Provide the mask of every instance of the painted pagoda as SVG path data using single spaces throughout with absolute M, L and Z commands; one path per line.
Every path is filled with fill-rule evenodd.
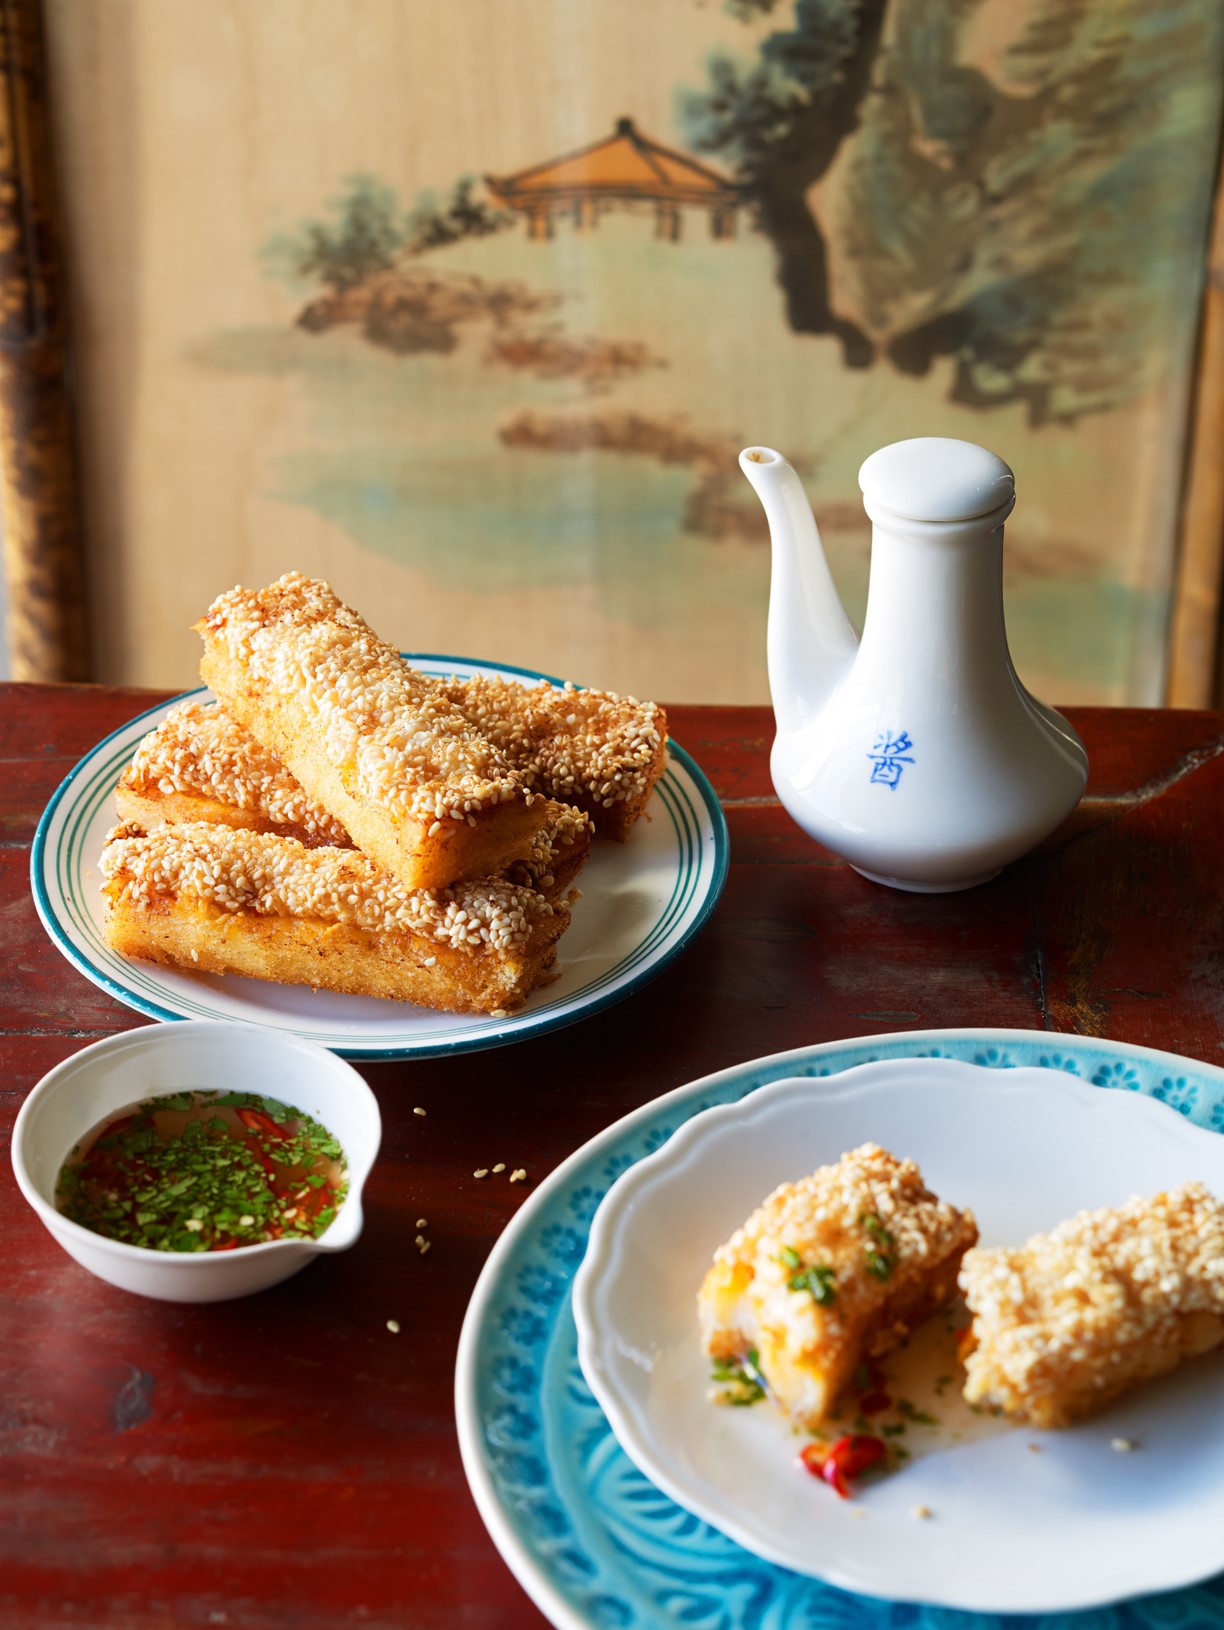
M 690 156 L 657 143 L 637 130 L 632 118 L 619 118 L 613 136 L 571 154 L 502 177 L 486 176 L 484 181 L 499 205 L 526 214 L 530 239 L 546 239 L 553 235 L 555 219 L 570 219 L 580 231 L 595 228 L 602 213 L 611 209 L 650 210 L 655 214 L 656 235 L 670 241 L 680 240 L 685 206 L 705 209 L 711 234 L 715 239 L 734 237 L 737 208 L 742 201 L 740 189 L 730 180 Z

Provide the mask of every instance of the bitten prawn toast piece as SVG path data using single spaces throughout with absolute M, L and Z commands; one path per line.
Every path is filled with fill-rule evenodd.
M 558 939 L 570 920 L 567 907 L 500 879 L 460 883 L 439 891 L 408 891 L 356 849 L 307 848 L 293 839 L 197 822 L 144 834 L 128 824 L 109 836 L 101 861 L 108 910 L 103 931 L 108 944 L 120 954 L 197 971 L 241 974 L 274 981 L 405 1001 L 441 1010 L 500 1014 L 516 1008 L 549 973 Z
M 1018 1248 L 973 1249 L 964 1259 L 959 1280 L 973 1318 L 964 1397 L 971 1403 L 992 1408 L 1039 1428 L 1060 1427 L 1094 1412 L 1124 1392 L 1224 1343 L 1224 1206 L 1200 1183 L 1192 1182 L 1150 1198 L 1133 1198 L 1121 1207 L 1084 1211 Z
M 263 746 L 219 704 L 188 700 L 175 706 L 139 743 L 134 759 L 120 777 L 115 796 L 119 817 L 149 832 L 167 824 L 207 821 L 295 838 L 307 846 L 354 847 L 344 827 L 306 793 L 273 752 Z M 505 871 L 509 880 L 557 899 L 568 889 L 588 856 L 593 824 L 584 813 L 551 800 L 544 800 L 545 823 L 533 837 L 528 852 Z
M 523 774 L 529 787 L 584 810 L 594 821 L 597 834 L 624 841 L 643 810 L 666 762 L 667 716 L 659 705 L 602 691 L 577 689 L 570 683 L 559 689 L 545 683 L 530 688 L 498 677 L 477 676 L 447 683 L 448 696 Z
M 884 1355 L 953 1295 L 961 1258 L 978 1237 L 973 1215 L 942 1202 L 924 1186 L 918 1167 L 868 1142 L 800 1181 L 778 1187 L 717 1253 L 697 1296 L 703 1341 L 712 1358 L 741 1362 L 753 1348 L 756 1367 L 785 1411 L 804 1428 L 815 1428 L 830 1412 L 861 1360 Z
M 308 794 L 344 826 L 357 846 L 410 889 L 440 887 L 456 880 L 493 875 L 526 853 L 546 814 L 500 751 L 453 705 L 440 685 L 415 671 L 324 583 L 291 572 L 263 591 L 232 590 L 218 598 L 197 627 L 205 643 L 200 672 L 236 718 L 284 763 Z

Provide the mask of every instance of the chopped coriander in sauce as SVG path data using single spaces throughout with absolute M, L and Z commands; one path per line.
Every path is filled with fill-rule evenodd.
M 347 1191 L 343 1150 L 327 1128 L 292 1106 L 256 1094 L 189 1092 L 151 1098 L 101 1124 L 74 1148 L 58 1174 L 56 1196 L 58 1209 L 71 1220 L 115 1241 L 171 1252 L 223 1251 L 277 1239 L 318 1237 L 331 1224 Z

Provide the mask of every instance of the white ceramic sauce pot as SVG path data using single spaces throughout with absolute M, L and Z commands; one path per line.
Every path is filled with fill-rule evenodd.
M 764 504 L 772 537 L 772 572 L 768 630 L 768 670 L 777 726 L 770 771 L 781 802 L 802 829 L 874 881 L 913 891 L 946 892 L 982 884 L 1053 831 L 1076 805 L 1086 784 L 1088 762 L 1083 743 L 1063 717 L 1031 696 L 1018 679 L 1009 653 L 1002 606 L 1003 526 L 1015 503 L 1014 474 L 999 457 L 967 441 L 932 437 L 897 442 L 871 455 L 858 475 L 873 532 L 868 605 L 861 641 L 856 639 L 833 584 L 810 507 L 793 467 L 774 449 L 752 446 L 740 454 L 740 465 Z

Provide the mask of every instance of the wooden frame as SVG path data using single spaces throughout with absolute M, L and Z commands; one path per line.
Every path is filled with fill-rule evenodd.
M 1224 706 L 1224 621 L 1221 602 L 1224 589 L 1224 169 L 1217 182 L 1212 232 L 1205 275 L 1179 525 L 1166 683 L 1166 702 L 1173 707 Z
M 10 671 L 16 679 L 39 681 L 90 679 L 78 465 L 73 442 L 70 341 L 67 330 L 64 263 L 58 230 L 54 165 L 51 152 L 41 0 L 0 0 L 0 495 L 4 515 Z M 1181 707 L 1224 706 L 1224 642 L 1220 617 L 1224 590 L 1224 190 L 1217 190 L 1214 226 L 1205 277 L 1178 527 L 1164 700 Z
M 40 0 L 0 0 L 0 466 L 9 604 L 8 633 L 11 673 L 15 679 L 37 681 L 83 680 L 89 677 L 82 546 L 71 416 L 66 306 L 49 133 L 45 61 Z

